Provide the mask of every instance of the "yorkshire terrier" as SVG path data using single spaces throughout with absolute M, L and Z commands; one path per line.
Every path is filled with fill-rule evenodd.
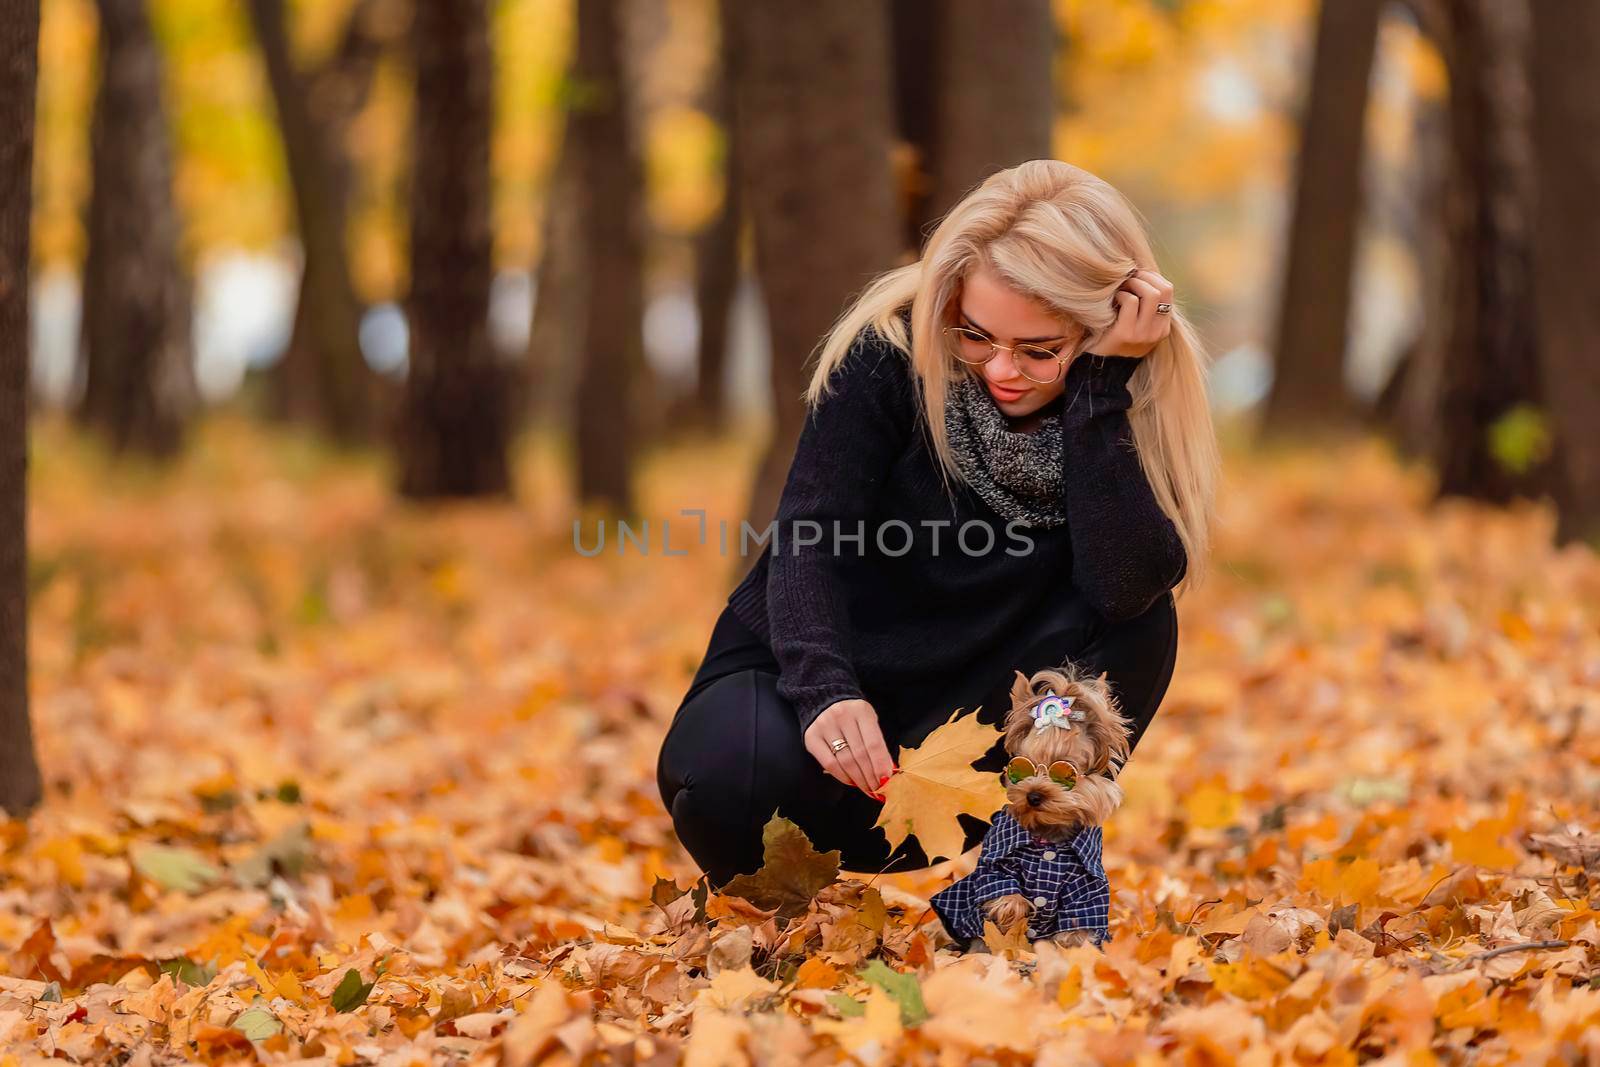
M 1008 803 L 994 814 L 974 872 L 934 894 L 929 900 L 951 937 L 968 950 L 987 948 L 982 940 L 985 917 L 1006 933 L 1025 920 L 1030 941 L 1049 939 L 1063 945 L 1099 943 L 1106 937 L 1110 887 L 1101 860 L 1102 825 L 1123 800 L 1123 791 L 1112 776 L 1129 754 L 1129 730 L 1104 675 L 1088 675 L 1069 661 L 1058 669 L 1043 669 L 1028 677 L 1017 671 L 1003 728 L 1008 762 L 1002 776 Z

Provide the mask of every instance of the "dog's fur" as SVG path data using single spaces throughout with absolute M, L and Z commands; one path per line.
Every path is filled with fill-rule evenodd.
M 1129 754 L 1129 730 L 1106 681 L 1105 671 L 1096 677 L 1082 671 L 1069 661 L 1058 669 L 1043 669 L 1028 677 L 1017 671 L 1011 692 L 1012 705 L 1004 723 L 1004 745 L 1008 759 L 1022 754 L 1044 769 L 1057 760 L 1069 760 L 1080 773 L 1072 790 L 1066 789 L 1050 778 L 1047 771 L 1005 787 L 1009 809 L 1020 824 L 1039 837 L 1062 841 L 1078 825 L 1102 825 L 1123 800 L 1123 791 L 1112 776 L 1111 760 L 1118 769 Z M 1085 720 L 1069 730 L 1056 728 L 1037 729 L 1030 709 L 1049 691 L 1074 699 L 1073 709 L 1085 711 Z M 1023 895 L 1009 894 L 986 903 L 986 913 L 1004 933 L 1027 920 L 1032 905 Z M 1054 936 L 1058 944 L 1082 944 L 1088 939 L 1085 930 L 1068 930 Z

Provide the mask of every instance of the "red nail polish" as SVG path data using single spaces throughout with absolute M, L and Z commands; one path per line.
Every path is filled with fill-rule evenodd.
M 885 776 L 881 777 L 879 783 L 880 787 L 884 785 L 888 780 L 890 776 Z

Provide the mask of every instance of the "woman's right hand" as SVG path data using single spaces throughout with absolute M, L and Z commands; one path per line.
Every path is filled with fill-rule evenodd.
M 877 790 L 896 769 L 884 740 L 876 711 L 866 700 L 853 698 L 835 702 L 819 714 L 804 734 L 805 746 L 828 774 L 881 800 Z M 830 741 L 842 737 L 850 743 L 836 754 Z

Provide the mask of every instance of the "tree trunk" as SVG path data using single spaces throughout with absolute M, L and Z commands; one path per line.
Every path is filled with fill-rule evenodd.
M 509 375 L 490 345 L 487 320 L 492 268 L 490 217 L 490 147 L 492 58 L 488 33 L 487 0 L 460 0 L 450 4 L 418 4 L 414 26 L 416 65 L 416 113 L 411 213 L 411 283 L 407 304 L 410 333 L 410 359 L 401 424 L 401 493 L 412 498 L 508 494 Z
M 947 20 L 944 13 L 949 0 L 890 0 L 892 70 L 893 118 L 896 135 L 910 150 L 899 178 L 899 196 L 903 206 L 900 242 L 903 248 L 919 251 L 926 236 L 937 223 L 934 171 L 939 160 L 948 158 L 939 141 L 948 132 L 941 127 L 940 110 L 943 53 L 940 45 Z
M 808 5 L 804 19 L 795 19 L 792 6 L 773 0 L 744 0 L 734 6 L 736 131 L 741 147 L 741 177 L 755 229 L 756 263 L 763 288 L 771 333 L 774 427 L 752 488 L 747 520 L 758 529 L 772 522 L 805 412 L 802 397 L 818 340 L 842 311 L 847 298 L 893 264 L 900 237 L 889 158 L 891 125 L 887 10 L 883 4 L 828 0 Z
M 40 14 L 37 0 L 13 0 L 0 23 L 0 810 L 19 817 L 38 804 L 43 792 L 31 730 L 27 673 L 27 539 L 26 535 L 27 415 L 29 384 L 29 282 L 34 120 Z
M 573 433 L 572 402 L 576 378 L 570 354 L 582 350 L 583 316 L 589 293 L 588 258 L 583 235 L 581 175 L 570 110 L 564 124 L 562 141 L 546 188 L 533 315 L 526 364 L 531 423 L 565 439 Z
M 695 290 L 699 327 L 696 388 L 689 422 L 702 429 L 718 433 L 726 428 L 729 414 L 726 387 L 727 356 L 730 337 L 729 318 L 740 275 L 740 238 L 744 203 L 739 180 L 739 143 L 733 123 L 731 76 L 732 27 L 730 5 L 738 0 L 719 0 L 721 61 L 706 91 L 705 111 L 724 130 L 723 199 L 717 217 L 698 235 L 695 244 Z
M 1014 0 L 988 4 L 948 0 L 938 7 L 937 47 L 939 76 L 933 84 L 937 100 L 939 138 L 931 146 L 932 191 L 930 209 L 935 218 L 943 215 L 989 175 L 1023 161 L 1050 156 L 1055 108 L 1056 29 L 1049 0 Z
M 1413 121 L 1417 160 L 1410 181 L 1409 199 L 1415 206 L 1406 217 L 1400 238 L 1414 249 L 1419 272 L 1421 320 L 1418 332 L 1395 365 L 1371 412 L 1371 427 L 1391 439 L 1398 453 L 1408 459 L 1428 461 L 1438 452 L 1439 403 L 1451 315 L 1451 287 L 1454 271 L 1450 260 L 1450 238 L 1442 207 L 1448 196 L 1451 151 L 1447 107 L 1443 102 L 1420 101 Z
M 1519 495 L 1536 495 L 1548 486 L 1555 455 L 1542 449 L 1529 419 L 1519 419 L 1519 412 L 1534 412 L 1541 399 L 1530 270 L 1531 169 L 1526 76 L 1526 12 L 1521 5 L 1492 0 L 1451 0 L 1446 6 L 1444 53 L 1450 76 L 1451 178 L 1446 208 L 1452 266 L 1450 323 L 1441 372 L 1435 456 L 1439 493 L 1503 502 Z
M 1355 412 L 1344 379 L 1354 264 L 1362 205 L 1365 117 L 1381 0 L 1323 0 L 1319 14 L 1309 92 L 1302 116 L 1294 207 L 1288 235 L 1285 278 L 1280 300 L 1274 379 L 1263 418 L 1262 432 L 1278 437 L 1351 424 Z
M 651 393 L 643 342 L 644 177 L 641 154 L 628 103 L 618 0 L 587 0 L 579 5 L 574 75 L 579 94 L 568 121 L 581 177 L 577 183 L 589 277 L 581 360 L 578 368 L 576 433 L 577 491 L 579 502 L 610 508 L 620 516 L 632 516 L 636 507 L 632 479 L 641 437 L 640 419 Z
M 1595 0 L 1532 0 L 1532 77 L 1537 186 L 1537 209 L 1534 239 L 1535 308 L 1538 316 L 1541 363 L 1548 407 L 1561 448 L 1562 465 L 1554 485 L 1559 541 L 1586 540 L 1600 551 L 1600 410 L 1600 304 L 1591 290 L 1600 251 L 1600 217 L 1594 210 L 1593 196 L 1600 187 L 1600 94 L 1595 83 L 1600 63 L 1600 3 Z
M 158 455 L 170 454 L 180 447 L 184 422 L 196 402 L 191 337 L 192 294 L 180 256 L 181 222 L 172 196 L 172 160 L 163 101 L 162 63 L 143 0 L 100 0 L 100 80 L 91 122 L 92 187 L 87 219 L 88 245 L 84 272 L 83 335 L 87 379 L 79 417 L 103 433 L 115 450 L 131 449 Z
M 360 350 L 359 329 L 363 309 L 354 289 L 346 240 L 351 165 L 345 147 L 350 125 L 365 99 L 377 61 L 397 20 L 385 9 L 385 0 L 360 0 L 349 14 L 343 40 L 323 69 L 308 75 L 298 69 L 291 53 L 284 0 L 249 0 L 248 9 L 263 58 L 279 121 L 304 262 L 291 338 L 273 377 L 279 415 L 318 427 L 338 442 L 365 440 L 372 427 L 375 383 Z

